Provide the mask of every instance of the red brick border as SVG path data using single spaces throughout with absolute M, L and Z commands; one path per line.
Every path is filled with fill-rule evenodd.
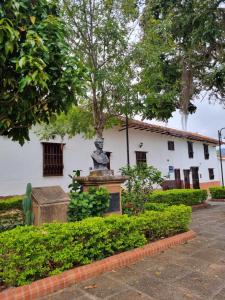
M 173 246 L 184 243 L 193 238 L 196 237 L 196 233 L 191 230 L 190 231 L 183 233 L 151 243 L 145 246 L 118 254 L 90 264 L 85 266 L 78 267 L 60 274 L 36 281 L 30 284 L 21 287 L 13 288 L 8 289 L 0 293 L 0 300 L 34 300 L 52 293 L 76 283 L 96 276 L 108 271 L 110 271 L 116 268 L 120 268 L 135 262 L 146 256 L 151 256 L 167 249 Z
M 216 202 L 225 202 L 225 199 L 209 199 L 209 201 Z
M 209 206 L 211 205 L 206 202 L 203 202 L 203 203 L 191 206 L 192 208 L 192 210 L 197 210 L 198 209 L 211 207 Z

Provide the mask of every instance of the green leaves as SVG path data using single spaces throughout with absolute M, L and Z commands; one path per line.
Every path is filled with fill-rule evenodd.
M 225 188 L 221 187 L 212 187 L 210 188 L 209 188 L 212 200 L 213 199 L 225 199 Z
M 141 83 L 140 88 L 143 93 L 145 88 L 154 92 L 159 86 L 166 97 L 159 95 L 159 99 L 154 98 L 148 94 L 146 98 L 146 110 L 151 111 L 145 116 L 154 116 L 158 110 L 163 109 L 162 114 L 163 119 L 167 119 L 176 108 L 180 108 L 183 113 L 187 114 L 193 112 L 191 101 L 203 91 L 207 90 L 210 98 L 212 97 L 223 100 L 225 91 L 224 86 L 217 81 L 216 75 L 218 67 L 224 70 L 224 41 L 225 37 L 224 22 L 224 9 L 219 8 L 222 1 L 212 0 L 196 0 L 178 1 L 150 0 L 145 7 L 142 21 L 143 35 L 142 46 L 147 47 L 150 55 L 153 55 L 153 62 L 156 55 L 161 59 L 158 60 L 158 74 L 164 75 L 160 78 L 154 78 L 150 73 L 149 59 L 143 63 L 143 70 L 141 76 Z M 153 29 L 156 23 L 161 29 L 158 33 L 158 37 L 152 35 L 155 31 L 148 25 L 153 24 Z M 154 41 L 158 43 L 158 49 L 155 48 L 155 56 L 153 51 Z
M 41 122 L 48 122 L 51 116 L 62 111 L 67 109 L 72 103 L 76 103 L 76 98 L 82 89 L 85 71 L 82 64 L 75 56 L 71 54 L 70 48 L 66 39 L 66 27 L 58 8 L 58 2 L 53 0 L 49 1 L 45 0 L 35 2 L 26 0 L 23 2 L 17 0 L 13 1 L 4 1 L 0 8 L 0 107 L 0 135 L 5 135 L 22 143 L 29 138 L 29 130 L 31 126 Z
M 22 208 L 22 204 L 23 196 L 17 196 L 13 197 L 5 199 L 1 199 L 0 202 L 0 211 L 6 211 L 12 209 L 20 209 Z
M 129 167 L 125 167 L 121 168 L 121 174 L 124 175 L 129 176 L 129 181 L 125 182 L 126 190 L 122 194 L 122 200 L 123 212 L 131 215 L 135 214 L 139 214 L 140 212 L 144 210 L 144 205 L 148 200 L 148 196 L 151 192 L 153 188 L 153 185 L 157 185 L 161 184 L 163 180 L 161 174 L 162 173 L 152 166 L 148 166 L 147 164 L 141 164 L 141 165 Z
M 156 203 L 164 203 L 170 205 L 177 205 L 182 204 L 191 206 L 192 205 L 196 205 L 204 202 L 207 198 L 207 191 L 205 190 L 185 189 L 181 189 L 179 190 L 173 189 L 175 190 L 159 191 L 154 191 L 153 193 L 149 194 L 149 202 Z
M 103 218 L 97 217 L 93 218 L 89 218 L 79 222 L 59 224 L 55 223 L 42 225 L 38 227 L 30 226 L 18 227 L 12 230 L 6 231 L 0 234 L 0 281 L 7 286 L 15 286 L 24 285 L 36 280 L 60 273 L 65 270 L 90 263 L 121 252 L 143 246 L 149 241 L 170 236 L 188 230 L 191 217 L 191 208 L 181 205 L 179 206 L 172 206 L 162 211 L 148 211 L 138 216 L 128 217 L 127 215 L 119 216 L 111 216 Z
M 103 214 L 109 206 L 109 201 L 110 197 L 109 192 L 105 189 L 101 187 L 97 189 L 95 188 L 90 188 L 88 192 L 74 192 L 72 186 L 72 190 L 70 194 L 70 201 L 68 209 L 68 220 L 71 222 L 81 220 L 91 216 L 102 216 Z

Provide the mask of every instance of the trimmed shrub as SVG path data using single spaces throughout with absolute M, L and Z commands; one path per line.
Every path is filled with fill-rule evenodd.
M 43 225 L 39 227 L 29 226 L 18 227 L 12 230 L 4 232 L 0 234 L 0 281 L 9 286 L 17 286 L 26 284 L 38 279 L 53 275 L 77 266 L 84 265 L 103 258 L 131 249 L 142 246 L 148 242 L 156 239 L 173 235 L 188 230 L 188 226 L 191 218 L 191 207 L 181 206 L 172 206 L 164 211 L 148 211 L 138 216 L 130 216 L 125 215 L 119 216 L 100 217 L 88 218 L 79 222 L 59 224 L 55 223 Z
M 10 210 L 2 212 L 1 210 L 0 213 L 0 232 L 7 230 L 13 229 L 14 228 L 20 225 L 22 225 L 24 224 L 24 220 L 22 211 L 21 210 L 13 209 L 15 210 Z
M 174 190 L 160 191 L 156 191 L 149 195 L 149 202 L 158 203 L 165 203 L 169 205 L 177 205 L 181 204 L 188 205 L 195 205 L 200 204 L 206 200 L 207 198 L 207 191 L 205 190 L 191 189 L 172 189 Z
M 221 187 L 212 187 L 210 188 L 209 188 L 212 200 L 213 199 L 225 199 L 225 188 Z
M 156 203 L 146 202 L 144 206 L 145 210 L 150 210 L 159 211 L 163 211 L 169 207 L 169 205 L 165 203 Z
M 5 211 L 13 209 L 22 209 L 22 204 L 23 196 L 16 196 L 12 197 L 4 199 L 0 199 L 0 211 Z

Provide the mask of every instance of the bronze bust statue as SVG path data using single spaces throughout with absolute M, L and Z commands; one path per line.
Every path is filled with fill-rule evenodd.
M 94 142 L 96 149 L 92 154 L 91 156 L 93 160 L 94 165 L 94 169 L 97 170 L 108 170 L 107 165 L 109 163 L 109 159 L 106 154 L 103 150 L 103 146 L 104 140 L 103 138 L 96 138 L 95 142 Z

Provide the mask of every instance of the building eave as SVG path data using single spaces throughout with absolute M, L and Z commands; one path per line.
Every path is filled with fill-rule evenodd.
M 199 141 L 215 145 L 215 146 L 218 145 L 218 140 L 210 137 L 201 135 L 197 133 L 190 132 L 166 127 L 152 124 L 132 119 L 129 119 L 128 123 L 128 127 L 137 130 L 143 130 L 149 132 L 155 133 L 162 134 L 174 137 L 186 139 L 188 140 Z M 120 131 L 122 131 L 126 129 L 125 119 L 121 118 L 122 122 L 121 126 L 119 130 Z

